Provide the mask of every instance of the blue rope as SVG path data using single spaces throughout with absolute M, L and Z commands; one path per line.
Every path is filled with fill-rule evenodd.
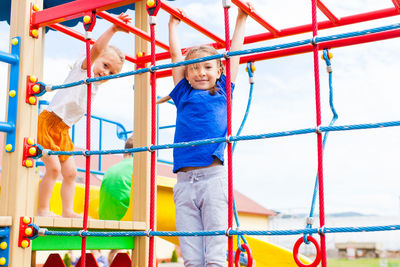
M 90 83 L 107 80 L 130 76 L 138 74 L 177 67 L 201 62 L 210 60 L 219 59 L 228 56 L 236 56 L 271 51 L 294 47 L 314 43 L 318 44 L 323 42 L 365 35 L 375 33 L 398 29 L 400 28 L 400 24 L 396 23 L 391 25 L 354 32 L 340 34 L 323 37 L 317 37 L 313 39 L 309 39 L 288 43 L 264 47 L 249 49 L 227 52 L 223 54 L 218 54 L 195 59 L 188 60 L 174 63 L 170 63 L 136 70 L 124 73 L 92 78 L 61 85 L 51 86 L 52 90 L 62 89 L 75 86 L 86 83 Z M 46 86 L 45 84 L 41 82 L 42 86 Z
M 329 126 L 331 126 L 335 123 L 338 118 L 338 115 L 334 107 L 333 100 L 333 96 L 332 75 L 332 68 L 331 63 L 329 57 L 329 51 L 325 48 L 323 52 L 323 57 L 326 63 L 329 77 L 329 103 L 333 116 L 329 124 Z M 318 172 L 317 172 L 314 189 L 310 211 L 309 216 L 311 220 L 314 215 L 314 211 L 317 193 L 318 191 Z M 325 146 L 328 136 L 329 132 L 324 133 L 323 144 L 323 154 L 325 150 Z M 307 235 L 303 236 L 304 243 L 308 244 L 311 242 L 307 240 Z M 312 224 L 308 221 L 306 227 L 311 229 L 312 225 Z
M 238 130 L 236 136 L 240 136 L 241 133 L 247 120 L 252 100 L 253 89 L 254 87 L 254 83 L 250 82 L 250 88 L 249 92 L 248 101 L 244 117 Z M 246 66 L 250 81 L 253 77 L 253 73 L 251 69 L 251 64 L 249 61 Z M 235 141 L 232 148 L 233 152 L 234 151 L 237 143 Z
M 273 138 L 314 133 L 318 130 L 321 132 L 344 131 L 367 129 L 383 128 L 400 126 L 400 121 L 390 121 L 388 122 L 371 123 L 350 125 L 332 126 L 322 126 L 318 129 L 314 128 L 306 128 L 302 129 L 268 133 L 253 135 L 222 137 L 201 140 L 161 145 L 154 145 L 150 146 L 127 149 L 103 150 L 81 151 L 54 151 L 48 150 L 48 155 L 55 155 L 86 156 L 93 155 L 114 154 L 133 153 L 165 149 L 177 148 L 201 145 L 213 143 L 232 142 L 239 141 L 252 140 Z
M 93 236 L 102 237 L 141 236 L 222 236 L 227 235 L 231 236 L 236 235 L 246 235 L 269 236 L 289 235 L 312 234 L 320 233 L 318 234 L 337 233 L 362 232 L 393 231 L 400 230 L 400 225 L 385 225 L 383 226 L 375 226 L 351 227 L 313 228 L 289 230 L 272 230 L 268 231 L 254 230 L 235 230 L 195 231 L 184 232 L 178 231 L 128 231 L 104 232 L 82 231 L 84 230 L 76 231 L 50 231 L 44 228 L 43 227 L 41 235 L 46 236 Z
M 253 91 L 254 83 L 252 80 L 253 76 L 253 72 L 251 67 L 252 63 L 248 62 L 246 68 L 247 71 L 249 76 L 250 83 L 250 87 L 248 101 L 245 113 L 243 119 L 239 128 L 237 132 L 236 136 L 240 136 L 241 133 L 247 120 L 251 104 Z M 233 209 L 237 228 L 240 228 L 240 226 L 238 214 L 236 207 L 235 197 L 233 194 Z M 246 250 L 241 246 L 240 241 L 241 239 L 244 243 L 244 244 L 248 245 L 248 243 L 246 239 L 243 235 L 239 235 L 237 239 L 237 246 L 242 252 L 246 252 Z M 237 142 L 234 142 L 232 149 L 232 154 L 235 150 Z

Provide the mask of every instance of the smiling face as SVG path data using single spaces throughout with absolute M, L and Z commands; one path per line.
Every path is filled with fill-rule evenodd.
M 123 64 L 119 56 L 114 50 L 110 49 L 108 49 L 103 52 L 96 60 L 94 64 L 93 69 L 94 77 L 99 77 L 116 74 L 120 72 Z M 104 81 L 100 81 L 100 83 L 106 82 Z
M 196 64 L 188 65 L 185 72 L 185 77 L 193 88 L 201 90 L 209 90 L 215 88 L 216 82 L 220 77 L 222 72 L 222 69 L 217 62 L 217 60 L 212 60 L 208 61 L 202 62 Z M 188 59 L 200 58 L 201 57 L 210 56 L 210 54 L 206 52 L 199 52 L 194 56 Z

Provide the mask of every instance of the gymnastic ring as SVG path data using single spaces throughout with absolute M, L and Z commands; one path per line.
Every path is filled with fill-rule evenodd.
M 293 248 L 293 257 L 297 265 L 301 267 L 317 267 L 321 259 L 321 256 L 320 247 L 316 239 L 315 239 L 311 236 L 307 236 L 307 240 L 312 242 L 314 245 L 316 249 L 316 255 L 314 260 L 311 264 L 307 265 L 302 263 L 299 258 L 298 255 L 298 253 L 300 246 L 303 242 L 303 237 L 300 237 L 296 242 Z
M 242 248 L 244 248 L 247 254 L 247 267 L 252 267 L 253 263 L 253 259 L 252 255 L 251 250 L 248 245 L 245 244 L 241 244 Z M 240 267 L 240 257 L 241 253 L 240 248 L 237 248 L 235 255 L 235 267 Z

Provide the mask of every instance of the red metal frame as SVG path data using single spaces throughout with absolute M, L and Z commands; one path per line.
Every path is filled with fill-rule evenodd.
M 318 30 L 342 26 L 373 20 L 385 18 L 400 15 L 400 14 L 395 7 L 391 8 L 383 9 L 377 11 L 367 12 L 349 16 L 343 17 L 339 19 L 338 23 L 334 24 L 331 20 L 323 21 L 318 23 Z M 278 36 L 274 36 L 274 34 L 270 32 L 252 35 L 245 37 L 244 43 L 247 44 L 283 37 L 309 32 L 313 29 L 311 24 L 306 24 L 308 25 L 303 25 L 284 29 L 280 30 Z M 169 59 L 170 57 L 169 52 L 162 52 L 157 54 L 156 55 L 156 59 L 159 60 Z M 217 43 L 213 43 L 211 44 L 207 44 L 212 46 L 217 49 L 221 49 L 225 47 Z M 139 59 L 145 63 L 150 61 L 150 56 L 145 56 Z M 186 48 L 182 50 L 186 50 Z
M 395 38 L 400 37 L 400 31 L 397 29 L 393 30 L 377 33 L 354 37 L 351 37 L 344 39 L 328 41 L 319 44 L 319 49 L 321 50 L 329 48 L 336 48 L 353 45 L 372 42 Z M 241 56 L 240 63 L 243 64 L 252 61 L 258 61 L 265 60 L 299 54 L 307 53 L 312 51 L 313 47 L 311 43 L 306 45 L 272 51 L 264 52 L 256 54 L 250 55 Z M 167 77 L 171 75 L 171 69 L 165 70 L 157 71 L 157 78 Z M 159 56 L 165 56 L 170 53 L 160 53 Z
M 107 3 L 107 7 L 111 5 L 121 5 L 127 2 L 132 3 L 140 0 L 118 0 L 100 0 L 93 3 L 94 0 L 84 1 L 87 4 L 81 4 L 82 0 L 78 0 L 73 2 L 33 13 L 32 21 L 33 25 L 48 25 L 57 18 L 72 18 L 72 13 L 75 17 L 81 15 L 83 11 L 89 8 L 95 8 L 99 10 L 107 9 L 100 6 Z M 338 18 L 319 0 L 316 1 L 319 8 L 330 20 L 318 22 L 318 29 L 325 29 L 394 16 L 400 15 L 400 0 L 392 0 L 395 7 Z M 309 32 L 312 30 L 311 24 L 292 27 L 280 30 L 276 29 L 263 19 L 255 12 L 251 12 L 250 8 L 241 0 L 232 0 L 232 2 L 269 30 L 269 32 L 249 36 L 245 37 L 244 43 L 247 44 Z M 224 42 L 220 37 L 216 36 L 195 22 L 184 16 L 179 10 L 161 2 L 161 8 L 167 12 L 179 18 L 215 41 L 215 43 L 207 44 L 219 49 L 224 48 Z M 242 56 L 241 63 L 247 62 L 249 60 L 262 60 L 302 53 L 311 52 L 307 45 L 296 48 L 292 48 L 262 53 L 256 55 L 246 56 Z M 99 11 L 98 15 L 103 18 L 124 27 L 131 32 L 141 37 L 146 40 L 150 38 L 148 34 L 132 26 L 126 24 L 106 12 Z M 49 26 L 82 41 L 86 40 L 82 34 L 59 24 L 54 24 Z M 350 45 L 364 42 L 360 41 L 365 37 L 358 37 L 356 38 L 349 38 L 344 41 L 332 41 L 333 48 L 340 43 L 340 46 Z M 136 64 L 144 64 L 150 62 L 150 54 L 139 58 L 136 57 L 126 56 L 127 60 Z M 61 12 L 66 5 L 79 2 L 79 8 L 71 13 L 67 11 L 67 15 L 63 16 L 64 12 Z M 395 33 L 373 35 L 375 36 L 387 36 L 385 37 L 369 37 L 367 38 L 381 40 L 398 37 Z M 171 58 L 169 52 L 156 53 L 156 60 L 162 60 Z M 164 70 L 158 72 L 157 78 L 170 76 L 171 70 Z M 44 15 L 48 14 L 49 10 L 58 11 L 58 15 L 53 15 L 46 20 Z M 155 41 L 158 46 L 168 50 L 169 46 L 159 41 Z M 324 42 L 324 47 L 331 42 Z M 184 48 L 183 51 L 189 48 Z
M 353 45 L 383 40 L 400 37 L 400 31 L 397 29 L 393 30 L 377 33 L 370 34 L 362 36 L 352 37 L 344 39 L 328 41 L 318 44 L 320 50 L 331 48 L 335 48 Z M 306 45 L 294 47 L 292 48 L 282 49 L 275 51 L 270 51 L 252 55 L 242 56 L 239 63 L 246 63 L 250 61 L 257 61 L 270 59 L 298 54 L 307 53 L 312 51 L 313 47 L 311 43 Z
M 399 12 L 394 8 L 388 8 L 380 10 L 376 11 L 368 12 L 343 17 L 339 19 L 338 23 L 334 24 L 331 20 L 323 21 L 318 23 L 318 29 L 321 30 L 335 27 L 348 25 L 363 22 L 384 18 L 399 15 Z M 306 24 L 308 25 L 303 25 L 284 29 L 280 31 L 279 37 L 284 37 L 304 33 L 311 32 L 312 28 L 312 24 Z M 245 37 L 245 44 L 258 42 L 267 40 L 275 38 L 271 33 L 264 33 Z
M 30 28 L 34 29 L 81 16 L 88 12 L 96 12 L 102 17 L 132 32 L 146 40 L 151 42 L 151 55 L 135 59 L 137 64 L 143 64 L 151 61 L 153 66 L 157 60 L 170 58 L 169 52 L 155 54 L 155 43 L 166 50 L 170 49 L 167 45 L 155 40 L 154 24 L 151 24 L 151 39 L 147 33 L 131 26 L 103 11 L 109 9 L 136 2 L 141 0 L 76 0 L 69 3 L 32 13 Z M 279 30 L 272 26 L 240 0 L 231 0 L 236 5 L 269 31 L 269 32 L 245 37 L 244 44 L 309 32 L 313 31 L 313 37 L 317 37 L 318 30 L 341 26 L 398 15 L 400 11 L 400 0 L 392 0 L 395 7 L 338 18 L 319 0 L 312 1 L 313 24 L 310 24 Z M 319 127 L 321 120 L 320 110 L 318 50 L 329 48 L 346 46 L 382 40 L 391 38 L 400 37 L 400 31 L 398 29 L 360 36 L 328 41 L 316 44 L 308 44 L 298 47 L 283 49 L 241 57 L 241 63 L 309 52 L 314 51 L 314 70 L 315 74 L 317 127 Z M 225 40 L 217 36 L 184 15 L 179 10 L 161 2 L 161 8 L 217 42 L 211 45 L 217 48 L 223 48 L 230 49 L 229 18 L 228 10 L 225 6 L 224 14 L 225 18 Z M 324 227 L 323 188 L 322 155 L 322 135 L 318 132 L 318 161 L 320 209 L 320 226 Z M 152 145 L 155 141 L 155 88 L 156 76 L 163 77 L 170 74 L 172 70 L 165 70 L 151 73 L 152 101 Z M 228 162 L 229 198 L 228 202 L 229 210 L 228 226 L 232 227 L 232 199 L 232 168 L 231 143 L 228 143 Z M 87 150 L 90 150 L 90 84 L 88 84 L 88 95 Z M 152 151 L 151 170 L 151 196 L 154 196 L 155 151 Z M 83 230 L 87 229 L 88 184 L 90 181 L 87 172 L 85 202 L 85 213 L 83 225 Z M 55 25 L 58 29 L 80 40 L 86 40 L 82 35 L 60 25 Z M 230 92 L 229 57 L 227 63 L 227 109 L 230 110 Z M 322 266 L 326 266 L 325 236 L 321 235 Z M 316 15 L 317 6 L 329 20 L 327 21 L 317 22 Z M 153 265 L 153 237 L 150 237 L 149 254 L 149 266 Z M 25 230 L 27 224 L 20 220 L 19 246 L 24 237 L 21 233 Z M 232 239 L 230 235 L 228 244 L 229 250 L 229 266 L 232 266 Z M 228 123 L 227 134 L 231 136 L 231 119 L 229 111 L 227 118 Z M 28 155 L 27 145 L 24 147 L 23 164 Z M 90 79 L 90 56 L 87 57 L 88 75 Z M 86 39 L 87 54 L 90 55 L 90 42 Z M 150 210 L 154 213 L 154 199 L 150 200 Z M 82 252 L 86 249 L 85 237 L 82 238 Z M 154 217 L 150 216 L 150 229 L 153 229 Z M 304 241 L 301 237 L 296 244 L 297 248 Z M 90 165 L 90 155 L 86 162 L 87 171 Z M 317 260 L 310 266 L 318 266 Z M 85 264 L 85 253 L 81 259 Z M 292 253 L 297 256 L 297 251 Z M 302 265 L 296 261 L 299 266 Z

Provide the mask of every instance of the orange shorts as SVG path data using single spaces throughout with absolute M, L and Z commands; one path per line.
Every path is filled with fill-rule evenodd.
M 55 114 L 46 110 L 40 113 L 38 120 L 38 130 L 37 143 L 44 147 L 43 148 L 52 150 L 53 151 L 74 151 L 74 146 L 72 141 L 69 135 L 69 126 L 67 125 Z M 64 162 L 69 156 L 67 155 L 58 155 L 60 162 Z

